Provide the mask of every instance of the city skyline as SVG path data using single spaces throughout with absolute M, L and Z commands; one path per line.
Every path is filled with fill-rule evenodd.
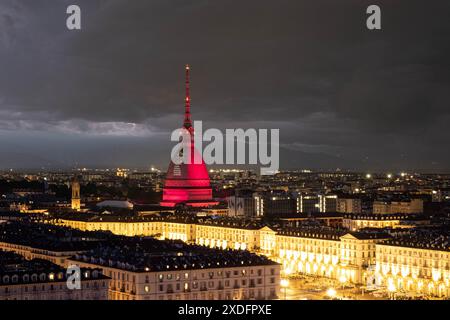
M 68 1 L 29 3 L 22 1 L 5 1 L 0 4 L 2 33 L 0 39 L 0 114 L 1 169 L 97 167 L 149 167 L 153 165 L 165 170 L 171 145 L 168 135 L 179 125 L 183 102 L 183 79 L 178 70 L 188 62 L 193 66 L 192 108 L 196 119 L 200 119 L 210 128 L 280 128 L 280 169 L 337 169 L 394 173 L 404 171 L 449 172 L 448 129 L 448 76 L 449 30 L 446 14 L 449 3 L 436 1 L 436 6 L 425 8 L 417 1 L 408 2 L 408 11 L 402 5 L 378 1 L 383 10 L 383 29 L 372 33 L 365 28 L 365 3 L 349 2 L 337 5 L 330 1 L 320 1 L 316 4 L 287 0 L 276 11 L 273 3 L 213 3 L 201 1 L 180 6 L 166 1 L 138 2 L 108 1 L 78 1 L 83 13 L 83 29 L 76 32 L 67 31 L 64 22 Z
M 230 0 L 222 1 L 200 0 L 1 0 L 0 13 L 0 301 L 128 301 L 180 317 L 215 318 L 223 316 L 279 316 L 280 311 L 293 314 L 299 305 L 291 302 L 309 300 L 349 300 L 397 305 L 393 300 L 450 301 L 450 148 L 450 131 L 446 128 L 450 120 L 450 46 L 449 1 L 329 0 Z

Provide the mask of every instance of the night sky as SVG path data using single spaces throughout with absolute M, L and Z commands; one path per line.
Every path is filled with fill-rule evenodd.
M 397 172 L 401 170 L 450 171 L 450 1 L 380 0 L 291 0 L 206 0 L 184 1 L 160 0 L 0 0 L 0 168 L 67 168 L 75 166 L 126 166 L 147 167 L 154 165 L 165 168 L 170 158 L 170 132 L 183 123 L 184 64 L 192 64 L 191 89 L 193 119 L 202 120 L 205 128 L 280 128 L 280 159 L 282 168 L 302 168 L 347 169 Z M 66 27 L 66 9 L 69 4 L 78 4 L 82 10 L 82 31 L 69 31 Z M 366 28 L 366 7 L 376 3 L 382 8 L 382 30 L 370 31 Z

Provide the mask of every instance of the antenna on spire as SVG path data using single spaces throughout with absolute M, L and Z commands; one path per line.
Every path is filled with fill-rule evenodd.
M 185 91 L 186 89 L 185 98 L 185 112 L 184 127 L 187 128 L 191 128 L 192 124 L 190 114 L 190 101 L 189 82 L 189 78 L 190 66 L 187 64 L 185 67 Z

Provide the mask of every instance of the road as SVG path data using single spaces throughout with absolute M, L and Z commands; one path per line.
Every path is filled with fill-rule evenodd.
M 290 300 L 318 300 L 331 299 L 327 291 L 331 288 L 333 288 L 335 292 L 334 298 L 337 299 L 360 300 L 379 300 L 384 299 L 375 297 L 373 295 L 367 294 L 362 295 L 361 289 L 348 287 L 344 288 L 334 281 L 329 279 L 317 278 L 310 277 L 294 278 L 288 278 L 289 283 L 286 288 L 281 288 L 280 297 L 281 300 L 285 299 Z

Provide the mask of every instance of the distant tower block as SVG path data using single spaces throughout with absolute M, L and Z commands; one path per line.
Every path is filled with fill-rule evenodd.
M 77 176 L 75 176 L 71 184 L 72 193 L 71 202 L 71 206 L 72 210 L 74 210 L 79 211 L 81 208 L 80 189 L 80 184 Z

